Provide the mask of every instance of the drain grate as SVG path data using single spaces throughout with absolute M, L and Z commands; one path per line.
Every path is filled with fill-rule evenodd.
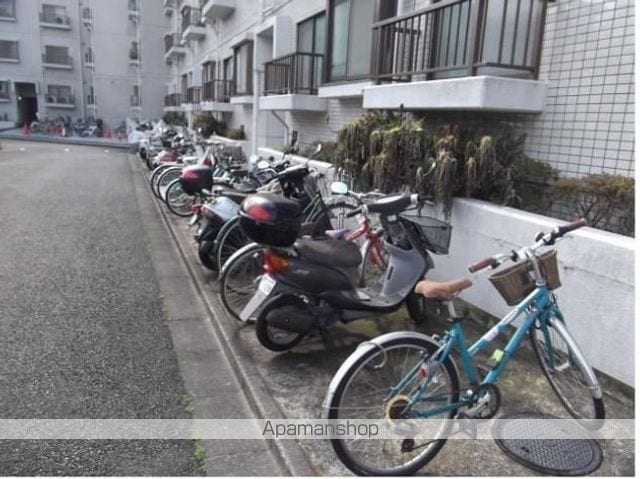
M 556 436 L 560 438 L 566 437 L 566 430 L 561 430 L 555 421 L 538 421 L 530 422 L 518 420 L 555 419 L 560 419 L 554 416 L 537 413 L 517 413 L 504 416 L 497 422 L 493 432 L 495 437 L 530 437 L 534 435 L 538 435 L 546 439 L 495 439 L 496 443 L 508 456 L 525 466 L 539 472 L 556 475 L 583 475 L 593 472 L 601 465 L 603 458 L 602 450 L 598 442 L 592 439 L 548 439 Z

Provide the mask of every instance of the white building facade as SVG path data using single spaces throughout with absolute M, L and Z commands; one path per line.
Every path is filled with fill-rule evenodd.
M 461 121 L 487 125 L 513 124 L 528 133 L 527 151 L 534 159 L 547 161 L 565 174 L 614 173 L 633 176 L 634 54 L 634 2 L 630 0 L 591 1 L 569 0 L 442 0 L 163 0 L 163 11 L 172 23 L 165 41 L 165 58 L 173 68 L 165 99 L 165 111 L 212 111 L 233 127 L 243 127 L 253 146 L 282 146 L 294 130 L 302 143 L 335 139 L 337 130 L 346 122 L 361 115 L 366 109 L 407 110 L 425 113 L 436 122 Z
M 0 120 L 22 124 L 40 117 L 100 118 L 109 126 L 115 127 L 128 117 L 137 118 L 160 118 L 163 113 L 161 98 L 169 78 L 169 70 L 163 58 L 162 38 L 167 28 L 167 21 L 156 0 L 0 0 Z

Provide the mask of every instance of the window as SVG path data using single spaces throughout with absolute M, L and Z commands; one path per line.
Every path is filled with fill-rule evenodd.
M 298 52 L 323 54 L 325 46 L 325 13 L 323 12 L 298 24 L 297 49 Z
M 368 77 L 370 70 L 370 64 L 372 37 L 372 24 L 376 21 L 392 17 L 396 12 L 396 0 L 330 0 L 329 21 L 329 33 L 330 41 L 328 53 L 330 57 L 327 79 L 331 81 L 341 81 Z
M 66 14 L 66 7 L 57 5 L 47 4 L 43 4 L 42 8 L 41 21 L 48 23 L 54 23 L 64 25 L 69 25 L 69 18 Z
M 183 74 L 181 78 L 181 91 L 183 98 L 186 98 L 188 86 L 188 78 L 187 74 Z
M 234 48 L 234 76 L 236 92 L 235 95 L 249 95 L 253 93 L 252 75 L 253 53 L 253 41 L 247 41 Z
M 208 61 L 203 64 L 202 75 L 202 79 L 203 83 L 205 83 L 214 80 L 216 76 L 215 74 L 216 68 L 216 62 Z
M 94 57 L 93 52 L 91 47 L 87 47 L 85 51 L 85 62 L 89 64 L 93 64 L 94 62 Z
M 82 16 L 83 20 L 92 20 L 92 12 L 90 7 L 83 7 L 82 10 Z
M 58 85 L 47 85 L 47 97 L 46 99 L 47 103 L 69 104 L 73 104 L 74 100 L 72 95 L 72 91 L 70 86 Z
M 90 105 L 95 105 L 96 103 L 96 98 L 94 88 L 93 86 L 90 86 L 89 91 L 89 93 L 87 97 L 87 104 Z
M 70 60 L 67 47 L 58 46 L 54 46 L 46 45 L 45 48 L 44 62 L 47 63 L 67 65 L 70 64 Z
M 0 40 L 0 59 L 5 60 L 12 60 L 14 61 L 19 59 L 18 54 L 18 42 L 16 41 Z
M 0 0 L 0 18 L 15 18 L 15 6 L 14 4 L 15 0 Z
M 139 85 L 133 85 L 132 88 L 131 103 L 130 101 L 131 106 L 140 106 L 140 89 Z
M 232 80 L 233 75 L 232 68 L 232 57 L 229 57 L 223 60 L 223 80 L 228 81 Z
M 0 99 L 9 99 L 9 81 L 0 81 Z

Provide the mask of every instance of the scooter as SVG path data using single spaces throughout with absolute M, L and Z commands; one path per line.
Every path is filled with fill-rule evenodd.
M 422 314 L 415 310 L 425 304 L 414 294 L 414 287 L 434 265 L 429 253 L 447 253 L 451 229 L 448 224 L 420 214 L 419 210 L 427 201 L 418 195 L 398 194 L 385 197 L 361 207 L 346 215 L 353 216 L 361 212 L 378 213 L 385 233 L 384 248 L 388 255 L 388 266 L 379 283 L 359 289 L 359 269 L 363 255 L 357 245 L 344 240 L 324 240 L 295 239 L 299 228 L 299 213 L 296 203 L 263 193 L 248 198 L 241 207 L 241 227 L 252 240 L 263 245 L 264 271 L 256 292 L 239 315 L 244 322 L 255 318 L 257 338 L 262 345 L 273 351 L 284 351 L 296 346 L 308 333 L 325 330 L 338 321 L 349 322 L 359 319 L 391 313 L 406 304 L 415 315 Z

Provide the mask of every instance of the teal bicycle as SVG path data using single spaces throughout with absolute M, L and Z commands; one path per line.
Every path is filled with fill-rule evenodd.
M 330 419 L 442 419 L 442 424 L 434 439 L 421 443 L 411 439 L 386 440 L 378 439 L 333 439 L 332 445 L 340 460 L 355 473 L 366 475 L 403 475 L 415 473 L 433 459 L 443 446 L 451 430 L 453 418 L 491 418 L 500 406 L 500 393 L 495 384 L 528 333 L 538 363 L 556 395 L 570 415 L 593 427 L 598 427 L 605 415 L 601 389 L 595 374 L 569 332 L 553 292 L 560 285 L 555 250 L 537 253 L 540 248 L 552 245 L 567 233 L 586 225 L 586 220 L 582 219 L 537 236 L 534 245 L 484 259 L 468 267 L 472 274 L 494 269 L 509 260 L 518 263 L 491 276 L 490 281 L 514 309 L 472 345 L 467 347 L 463 330 L 463 317 L 458 314 L 452 300 L 462 291 L 472 286 L 471 280 L 464 278 L 448 282 L 422 281 L 416 287 L 416 291 L 431 299 L 442 301 L 448 309 L 452 327 L 440 337 L 411 332 L 388 333 L 362 344 L 341 366 L 331 382 L 323 404 L 324 417 Z M 474 355 L 488 347 L 499 334 L 507 332 L 517 319 L 521 322 L 513 330 L 503 352 L 498 348 L 480 369 L 474 363 Z M 452 356 L 454 349 L 458 352 L 467 381 L 461 389 L 460 374 Z

